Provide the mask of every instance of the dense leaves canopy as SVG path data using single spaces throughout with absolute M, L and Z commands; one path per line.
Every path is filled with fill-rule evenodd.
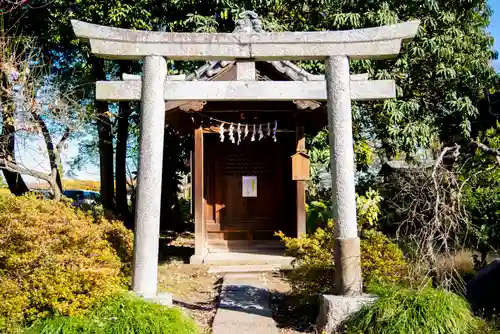
M 69 21 L 74 18 L 96 23 L 127 28 L 173 31 L 233 31 L 235 17 L 245 9 L 252 9 L 262 17 L 265 29 L 277 31 L 283 30 L 298 31 L 333 30 L 358 28 L 376 26 L 417 19 L 422 21 L 416 40 L 403 48 L 401 55 L 397 59 L 389 61 L 364 60 L 351 62 L 352 72 L 361 73 L 368 72 L 373 79 L 395 79 L 398 85 L 398 100 L 359 104 L 354 106 L 356 136 L 358 140 L 381 140 L 386 153 L 391 156 L 397 152 L 413 152 L 419 147 L 429 147 L 444 133 L 460 133 L 466 136 L 470 133 L 471 121 L 478 113 L 477 105 L 485 90 L 496 88 L 499 80 L 488 62 L 497 55 L 492 51 L 493 39 L 485 30 L 489 23 L 491 12 L 486 0 L 398 0 L 394 1 L 380 0 L 363 1 L 359 0 L 332 1 L 322 0 L 269 0 L 265 1 L 219 0 L 204 1 L 182 0 L 101 1 L 79 0 L 71 1 L 55 0 L 45 5 L 44 11 L 22 10 L 7 15 L 9 20 L 21 20 L 25 33 L 37 35 L 48 50 L 87 50 L 74 38 Z M 324 70 L 321 62 L 302 62 L 301 66 L 312 72 L 320 73 Z M 177 71 L 192 70 L 192 64 L 177 63 L 171 69 Z

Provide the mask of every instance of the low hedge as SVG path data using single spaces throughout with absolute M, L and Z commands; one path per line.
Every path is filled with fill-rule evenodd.
M 101 334 L 132 333 L 165 334 L 193 334 L 198 333 L 198 329 L 194 322 L 183 314 L 180 310 L 173 308 L 169 308 L 146 301 L 140 297 L 136 297 L 129 293 L 122 293 L 106 299 L 95 306 L 91 312 L 84 316 L 68 317 L 64 317 L 60 316 L 40 322 L 27 330 L 27 334 L 92 334 L 97 333 Z
M 0 202 L 0 331 L 8 331 L 20 324 L 28 324 L 36 320 L 49 317 L 55 314 L 68 315 L 79 315 L 100 299 L 114 294 L 126 284 L 127 280 L 125 271 L 129 271 L 132 247 L 132 235 L 121 223 L 101 220 L 76 210 L 66 203 L 40 199 L 30 196 L 17 197 L 1 194 Z

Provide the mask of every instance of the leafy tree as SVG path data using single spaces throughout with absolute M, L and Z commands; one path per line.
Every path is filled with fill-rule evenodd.
M 435 141 L 457 131 L 467 137 L 470 132 L 470 121 L 478 115 L 477 103 L 482 96 L 485 88 L 498 87 L 498 78 L 488 61 L 497 55 L 492 49 L 493 39 L 485 30 L 489 23 L 491 12 L 486 0 L 409 0 L 341 1 L 336 2 L 312 0 L 298 1 L 205 1 L 202 6 L 184 11 L 193 13 L 185 22 L 186 28 L 193 24 L 196 30 L 204 31 L 217 28 L 218 31 L 228 31 L 234 27 L 229 23 L 244 8 L 251 8 L 263 16 L 264 26 L 271 30 L 296 30 L 300 31 L 349 29 L 376 26 L 416 19 L 422 20 L 416 40 L 403 48 L 401 54 L 397 59 L 389 61 L 365 60 L 351 62 L 352 72 L 361 73 L 368 72 L 373 79 L 394 79 L 397 83 L 398 100 L 355 104 L 353 109 L 358 140 L 380 141 L 385 154 L 390 158 L 397 152 L 415 153 L 418 147 L 430 147 Z M 190 1 L 174 1 L 165 4 L 171 15 L 190 5 Z M 324 70 L 322 62 L 300 62 L 301 66 L 312 72 L 320 73 Z M 184 26 L 176 20 L 167 25 L 171 29 Z
M 477 264 L 480 268 L 486 264 L 486 258 L 489 252 L 500 247 L 500 191 L 500 122 L 495 126 L 480 134 L 475 142 L 474 153 L 472 157 L 466 156 L 462 159 L 463 161 L 461 177 L 463 184 L 463 192 L 464 204 L 468 213 L 468 217 L 471 221 L 475 233 L 469 235 L 471 246 L 479 251 L 480 255 L 479 261 Z
M 86 0 L 75 0 L 70 3 L 57 0 L 45 4 L 44 12 L 28 10 L 7 15 L 10 23 L 18 22 L 21 30 L 39 36 L 48 54 L 56 50 L 64 54 L 63 62 L 87 75 L 83 80 L 89 82 L 105 78 L 116 64 L 111 65 L 90 55 L 87 47 L 75 39 L 69 23 L 73 18 L 95 23 L 126 28 L 172 31 L 215 31 L 226 32 L 234 30 L 234 20 L 245 8 L 254 10 L 261 15 L 265 29 L 275 31 L 288 30 L 293 31 L 336 30 L 377 26 L 415 19 L 421 20 L 421 26 L 415 40 L 403 48 L 399 58 L 389 61 L 369 60 L 351 61 L 351 70 L 354 74 L 368 72 L 373 79 L 395 79 L 397 84 L 398 99 L 381 102 L 357 103 L 353 105 L 354 127 L 358 170 L 366 168 L 377 150 L 389 159 L 402 152 L 409 157 L 420 147 L 429 147 L 457 132 L 467 137 L 470 133 L 470 122 L 478 115 L 477 103 L 485 90 L 499 85 L 497 76 L 487 61 L 497 56 L 492 49 L 493 40 L 485 30 L 489 23 L 491 12 L 486 0 L 376 0 L 370 1 L 284 0 L 211 0 L 202 2 L 187 0 L 158 1 L 154 0 L 97 2 Z M 109 116 L 107 103 L 95 102 L 98 129 L 103 201 L 108 208 L 112 208 L 113 178 L 113 124 Z M 169 62 L 171 73 L 191 71 L 199 63 L 193 62 Z M 298 62 L 303 68 L 315 73 L 323 73 L 323 62 Z M 32 4 L 43 3 L 39 0 Z

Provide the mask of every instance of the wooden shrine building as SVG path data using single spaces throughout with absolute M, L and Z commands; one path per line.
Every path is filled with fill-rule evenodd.
M 324 104 L 314 101 L 255 101 L 231 101 L 208 102 L 202 101 L 176 101 L 166 102 L 166 122 L 178 129 L 194 131 L 192 174 L 192 196 L 196 225 L 203 225 L 196 235 L 198 247 L 204 247 L 207 252 L 263 250 L 280 247 L 281 243 L 274 235 L 276 231 L 282 231 L 287 235 L 296 236 L 306 232 L 305 186 L 309 173 L 309 163 L 306 151 L 304 133 L 318 130 L 328 122 Z M 213 61 L 200 68 L 186 80 L 211 81 L 254 80 L 270 81 L 311 80 L 324 80 L 324 76 L 311 75 L 290 62 L 284 61 L 263 62 Z

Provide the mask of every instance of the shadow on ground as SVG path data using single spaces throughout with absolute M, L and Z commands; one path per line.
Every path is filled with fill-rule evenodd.
M 270 291 L 270 305 L 273 312 L 273 318 L 279 328 L 291 330 L 301 333 L 315 333 L 315 322 L 319 306 L 315 300 L 309 300 L 306 302 L 302 297 L 288 293 L 284 293 L 275 291 Z
M 194 241 L 190 233 L 186 233 L 164 232 L 161 236 L 159 243 L 159 264 L 168 263 L 175 261 L 180 261 L 184 263 L 189 263 L 190 258 L 194 253 Z
M 186 299 L 182 300 L 178 298 L 174 298 L 173 304 L 183 309 L 201 325 L 204 329 L 203 333 L 207 333 L 211 332 L 211 330 L 216 312 L 217 308 L 218 300 L 218 295 L 219 295 L 222 283 L 222 278 L 218 278 L 213 284 L 213 288 L 216 293 L 215 294 L 214 298 L 204 299 L 204 301 L 198 301 L 191 299 Z
M 222 288 L 223 294 L 219 303 L 219 309 L 223 309 L 250 314 L 253 314 L 265 317 L 271 317 L 270 309 L 266 306 L 268 293 L 267 289 L 246 285 L 227 285 Z

